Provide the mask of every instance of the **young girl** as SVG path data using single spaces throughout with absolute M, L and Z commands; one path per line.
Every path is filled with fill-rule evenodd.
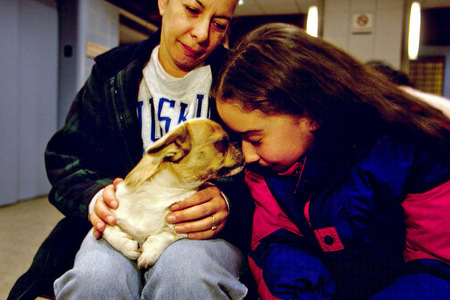
M 255 201 L 250 265 L 262 299 L 408 299 L 447 299 L 450 294 L 450 120 L 438 110 L 403 92 L 381 75 L 363 65 L 342 51 L 320 39 L 311 37 L 295 26 L 283 24 L 267 24 L 252 32 L 233 50 L 216 86 L 217 111 L 225 124 L 234 132 L 240 135 L 247 165 L 246 180 Z

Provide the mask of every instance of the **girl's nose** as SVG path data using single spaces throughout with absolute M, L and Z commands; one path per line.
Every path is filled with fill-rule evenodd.
M 258 161 L 260 158 L 258 154 L 256 152 L 254 148 L 251 144 L 250 142 L 242 140 L 242 149 L 244 156 L 246 165 L 247 164 L 252 163 Z

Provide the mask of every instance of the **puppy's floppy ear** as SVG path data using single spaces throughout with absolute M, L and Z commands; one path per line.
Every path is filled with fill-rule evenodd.
M 178 162 L 190 152 L 192 145 L 191 140 L 191 136 L 188 128 L 188 124 L 182 124 L 177 127 L 171 132 L 161 138 L 146 150 L 146 154 L 150 155 L 153 157 L 158 157 L 161 161 L 165 161 Z
M 165 161 L 177 162 L 187 155 L 191 149 L 191 136 L 187 127 L 187 125 L 180 125 L 171 132 L 161 138 L 146 150 L 146 153 L 138 164 L 125 178 L 125 183 L 129 189 L 133 189 L 137 188 L 144 182 L 158 172 L 160 165 Z

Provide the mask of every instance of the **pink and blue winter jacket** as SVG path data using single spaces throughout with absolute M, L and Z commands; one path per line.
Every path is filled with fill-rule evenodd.
M 369 143 L 349 145 L 344 151 L 336 151 L 329 145 L 315 146 L 284 174 L 274 174 L 249 165 L 246 171 L 246 180 L 255 202 L 251 251 L 249 258 L 250 266 L 258 285 L 258 290 L 262 299 L 366 299 L 374 295 L 399 278 L 408 274 L 430 274 L 446 283 L 440 293 L 446 295 L 450 292 L 450 154 L 448 146 L 429 146 L 425 144 L 414 144 L 384 135 Z

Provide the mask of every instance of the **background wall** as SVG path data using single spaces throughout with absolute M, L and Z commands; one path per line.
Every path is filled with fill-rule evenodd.
M 402 39 L 405 11 L 404 6 L 405 0 L 327 0 L 324 2 L 323 31 L 323 38 L 328 41 L 346 51 L 363 62 L 371 60 L 382 60 L 388 63 L 393 67 L 399 69 L 401 65 L 402 57 Z M 354 23 L 354 17 L 364 14 L 370 17 L 369 24 L 366 29 L 356 27 Z
M 323 38 L 328 41 L 346 51 L 363 62 L 374 60 L 384 61 L 394 68 L 409 74 L 409 61 L 407 55 L 407 38 L 410 6 L 413 0 L 324 0 L 323 21 Z M 419 50 L 419 58 L 438 56 L 446 58 L 445 73 L 443 80 L 443 96 L 450 99 L 450 47 L 448 43 L 448 19 L 448 9 L 438 9 L 437 12 L 446 16 L 437 19 L 437 15 L 431 14 L 430 7 L 434 7 L 440 1 L 422 0 L 422 12 L 427 9 L 427 14 L 422 14 L 421 43 Z M 355 29 L 354 17 L 362 14 L 370 16 L 370 26 L 365 30 Z M 428 24 L 433 20 L 439 23 L 433 24 Z
M 94 61 L 86 53 L 86 46 L 88 39 L 108 49 L 118 45 L 118 8 L 102 0 L 59 0 L 57 5 L 56 0 L 12 0 L 0 2 L 0 35 L 2 39 L 0 46 L 0 125 L 0 192 L 0 206 L 42 195 L 48 194 L 50 187 L 45 173 L 44 154 L 46 144 L 57 129 L 61 127 L 75 95 L 86 80 Z
M 103 0 L 88 0 L 87 7 L 87 18 L 86 39 L 85 43 L 88 41 L 100 45 L 104 52 L 119 45 L 119 9 L 115 6 Z M 85 55 L 85 69 L 84 78 L 88 77 L 94 64 L 94 59 L 88 55 Z
M 0 164 L 1 168 L 0 183 L 0 205 L 48 193 L 49 187 L 45 173 L 43 153 L 48 140 L 56 129 L 57 85 L 58 41 L 58 27 L 56 1 L 19 0 L 15 1 L 0 1 L 0 35 L 2 39 L 0 46 L 0 115 Z
M 94 62 L 92 57 L 99 52 L 89 54 L 88 43 L 93 43 L 96 51 L 103 51 L 119 45 L 119 17 L 121 13 L 117 7 L 103 0 L 9 0 L 0 2 L 0 35 L 2 39 L 0 46 L 0 139 L 0 191 L 0 206 L 10 203 L 48 193 L 50 186 L 46 178 L 43 153 L 48 140 L 63 123 L 75 95 L 86 80 Z M 323 26 L 322 35 L 325 39 L 350 53 L 364 62 L 368 60 L 383 60 L 395 68 L 405 67 L 405 33 L 410 0 L 321 0 Z M 425 45 L 420 48 L 419 56 L 442 56 L 447 58 L 444 81 L 444 96 L 450 99 L 450 47 L 446 45 Z M 305 15 L 285 16 L 267 16 L 251 17 L 237 21 L 237 27 L 246 27 L 259 24 L 264 21 L 283 21 L 304 26 Z M 354 31 L 354 15 L 367 14 L 371 16 L 370 30 Z M 424 4 L 432 0 L 422 0 Z
M 119 9 L 113 5 L 103 0 L 58 0 L 58 7 L 60 16 L 59 21 L 60 38 L 59 39 L 59 92 L 58 127 L 63 126 L 65 118 L 70 108 L 70 106 L 76 94 L 81 88 L 88 77 L 94 64 L 93 58 L 88 56 L 87 45 L 88 41 L 94 43 L 104 51 L 119 45 Z M 100 54 L 97 50 L 96 55 Z

